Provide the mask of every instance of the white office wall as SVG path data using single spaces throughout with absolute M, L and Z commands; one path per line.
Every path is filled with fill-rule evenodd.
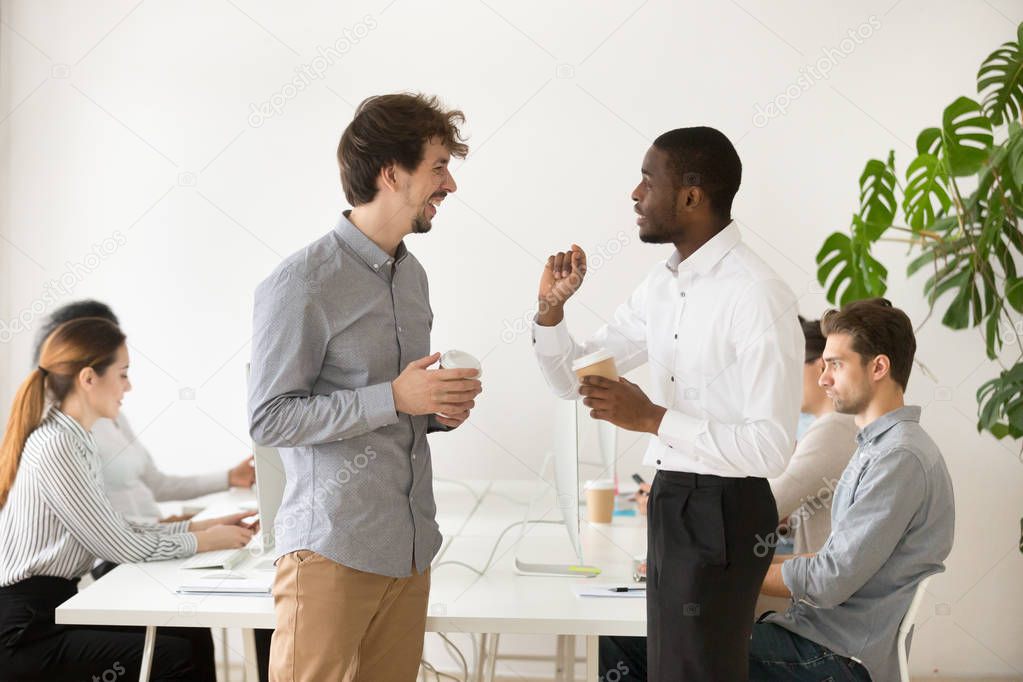
M 460 189 L 441 207 L 432 233 L 407 240 L 431 276 L 435 349 L 462 348 L 484 358 L 486 389 L 467 427 L 431 440 L 438 475 L 472 478 L 525 478 L 534 475 L 548 446 L 552 401 L 533 362 L 527 325 L 543 258 L 575 241 L 602 257 L 569 310 L 570 326 L 579 335 L 596 328 L 669 247 L 646 246 L 636 239 L 630 197 L 643 153 L 657 133 L 683 125 L 710 124 L 730 135 L 744 161 L 744 182 L 733 211 L 747 239 L 799 294 L 803 315 L 819 315 L 826 303 L 814 279 L 814 256 L 826 233 L 845 226 L 857 200 L 856 180 L 866 159 L 894 149 L 904 169 L 918 129 L 939 123 L 942 108 L 960 94 L 974 95 L 978 64 L 1023 21 L 1021 3 L 885 0 L 858 3 L 672 2 L 572 3 L 381 0 L 350 2 L 3 1 L 0 25 L 3 168 L 0 418 L 29 364 L 31 337 L 42 315 L 61 303 L 89 295 L 111 303 L 130 337 L 134 389 L 124 408 L 163 468 L 177 473 L 230 465 L 248 452 L 243 384 L 254 285 L 283 257 L 330 229 L 343 204 L 334 156 L 337 140 L 358 101 L 371 94 L 401 90 L 433 92 L 466 111 L 472 154 L 452 167 Z M 1023 477 L 1017 444 L 999 443 L 974 431 L 975 389 L 996 371 L 975 332 L 952 333 L 932 319 L 919 336 L 919 357 L 935 377 L 915 371 L 908 398 L 925 407 L 924 424 L 941 445 L 955 481 L 959 523 L 948 573 L 932 581 L 912 662 L 920 674 L 1023 674 L 1023 559 L 1017 550 Z M 893 272 L 890 296 L 918 322 L 925 316 L 920 280 L 905 281 L 901 245 L 881 249 Z M 639 469 L 643 439 L 624 433 L 620 446 L 624 473 Z M 778 98 L 789 100 L 784 116 L 757 115 Z M 826 79 L 807 74 L 806 66 L 831 67 Z

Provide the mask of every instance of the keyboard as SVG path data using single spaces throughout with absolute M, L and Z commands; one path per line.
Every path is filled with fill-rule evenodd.
M 261 536 L 256 534 L 244 548 L 216 550 L 198 553 L 186 560 L 181 567 L 185 569 L 219 569 L 232 570 L 244 563 L 251 557 L 260 557 L 259 561 L 250 568 L 257 570 L 271 570 L 275 559 L 272 546 L 263 547 Z

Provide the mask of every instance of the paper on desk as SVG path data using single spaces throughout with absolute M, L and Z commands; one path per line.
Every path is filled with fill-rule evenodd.
M 267 596 L 271 594 L 272 576 L 263 576 L 261 577 L 240 579 L 236 578 L 200 579 L 191 580 L 178 586 L 177 590 L 178 594 L 203 595 L 236 595 Z
M 577 597 L 633 598 L 646 598 L 645 585 L 632 583 L 609 583 L 595 584 L 588 582 L 573 584 L 573 589 Z M 627 592 L 616 592 L 613 588 L 628 587 L 631 589 Z

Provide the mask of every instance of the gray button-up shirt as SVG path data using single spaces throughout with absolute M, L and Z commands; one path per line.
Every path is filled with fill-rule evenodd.
M 907 406 L 890 412 L 869 424 L 857 434 L 858 447 L 837 486 L 832 507 L 832 532 L 823 548 L 813 556 L 793 558 L 782 565 L 782 579 L 793 595 L 794 604 L 785 614 L 773 614 L 766 619 L 840 654 L 860 660 L 877 682 L 899 679 L 896 634 L 921 579 L 944 570 L 943 562 L 953 547 L 954 501 L 950 476 L 938 447 L 920 426 L 920 407 Z
M 286 475 L 285 491 L 275 524 L 276 555 L 307 548 L 351 568 L 393 577 L 410 576 L 413 561 L 418 572 L 425 572 L 443 541 L 436 523 L 428 429 L 437 424 L 427 417 L 395 413 L 391 383 L 408 363 L 430 354 L 431 311 L 426 272 L 402 242 L 392 258 L 347 219 L 347 213 L 332 231 L 288 258 L 256 288 L 249 393 L 250 431 L 256 443 L 279 448 Z

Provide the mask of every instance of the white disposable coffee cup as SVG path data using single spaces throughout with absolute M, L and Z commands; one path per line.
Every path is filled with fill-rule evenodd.
M 572 370 L 581 381 L 586 376 L 601 376 L 613 381 L 618 381 L 618 374 L 613 353 L 606 349 L 601 349 L 576 359 L 572 364 Z
M 440 359 L 440 368 L 445 369 L 476 369 L 477 375 L 472 378 L 480 379 L 482 374 L 481 367 L 481 363 L 473 356 L 465 351 L 455 350 L 449 350 L 442 355 Z
M 612 522 L 615 500 L 615 485 L 613 480 L 609 479 L 588 480 L 584 485 L 586 498 L 588 521 L 592 523 L 607 524 Z

